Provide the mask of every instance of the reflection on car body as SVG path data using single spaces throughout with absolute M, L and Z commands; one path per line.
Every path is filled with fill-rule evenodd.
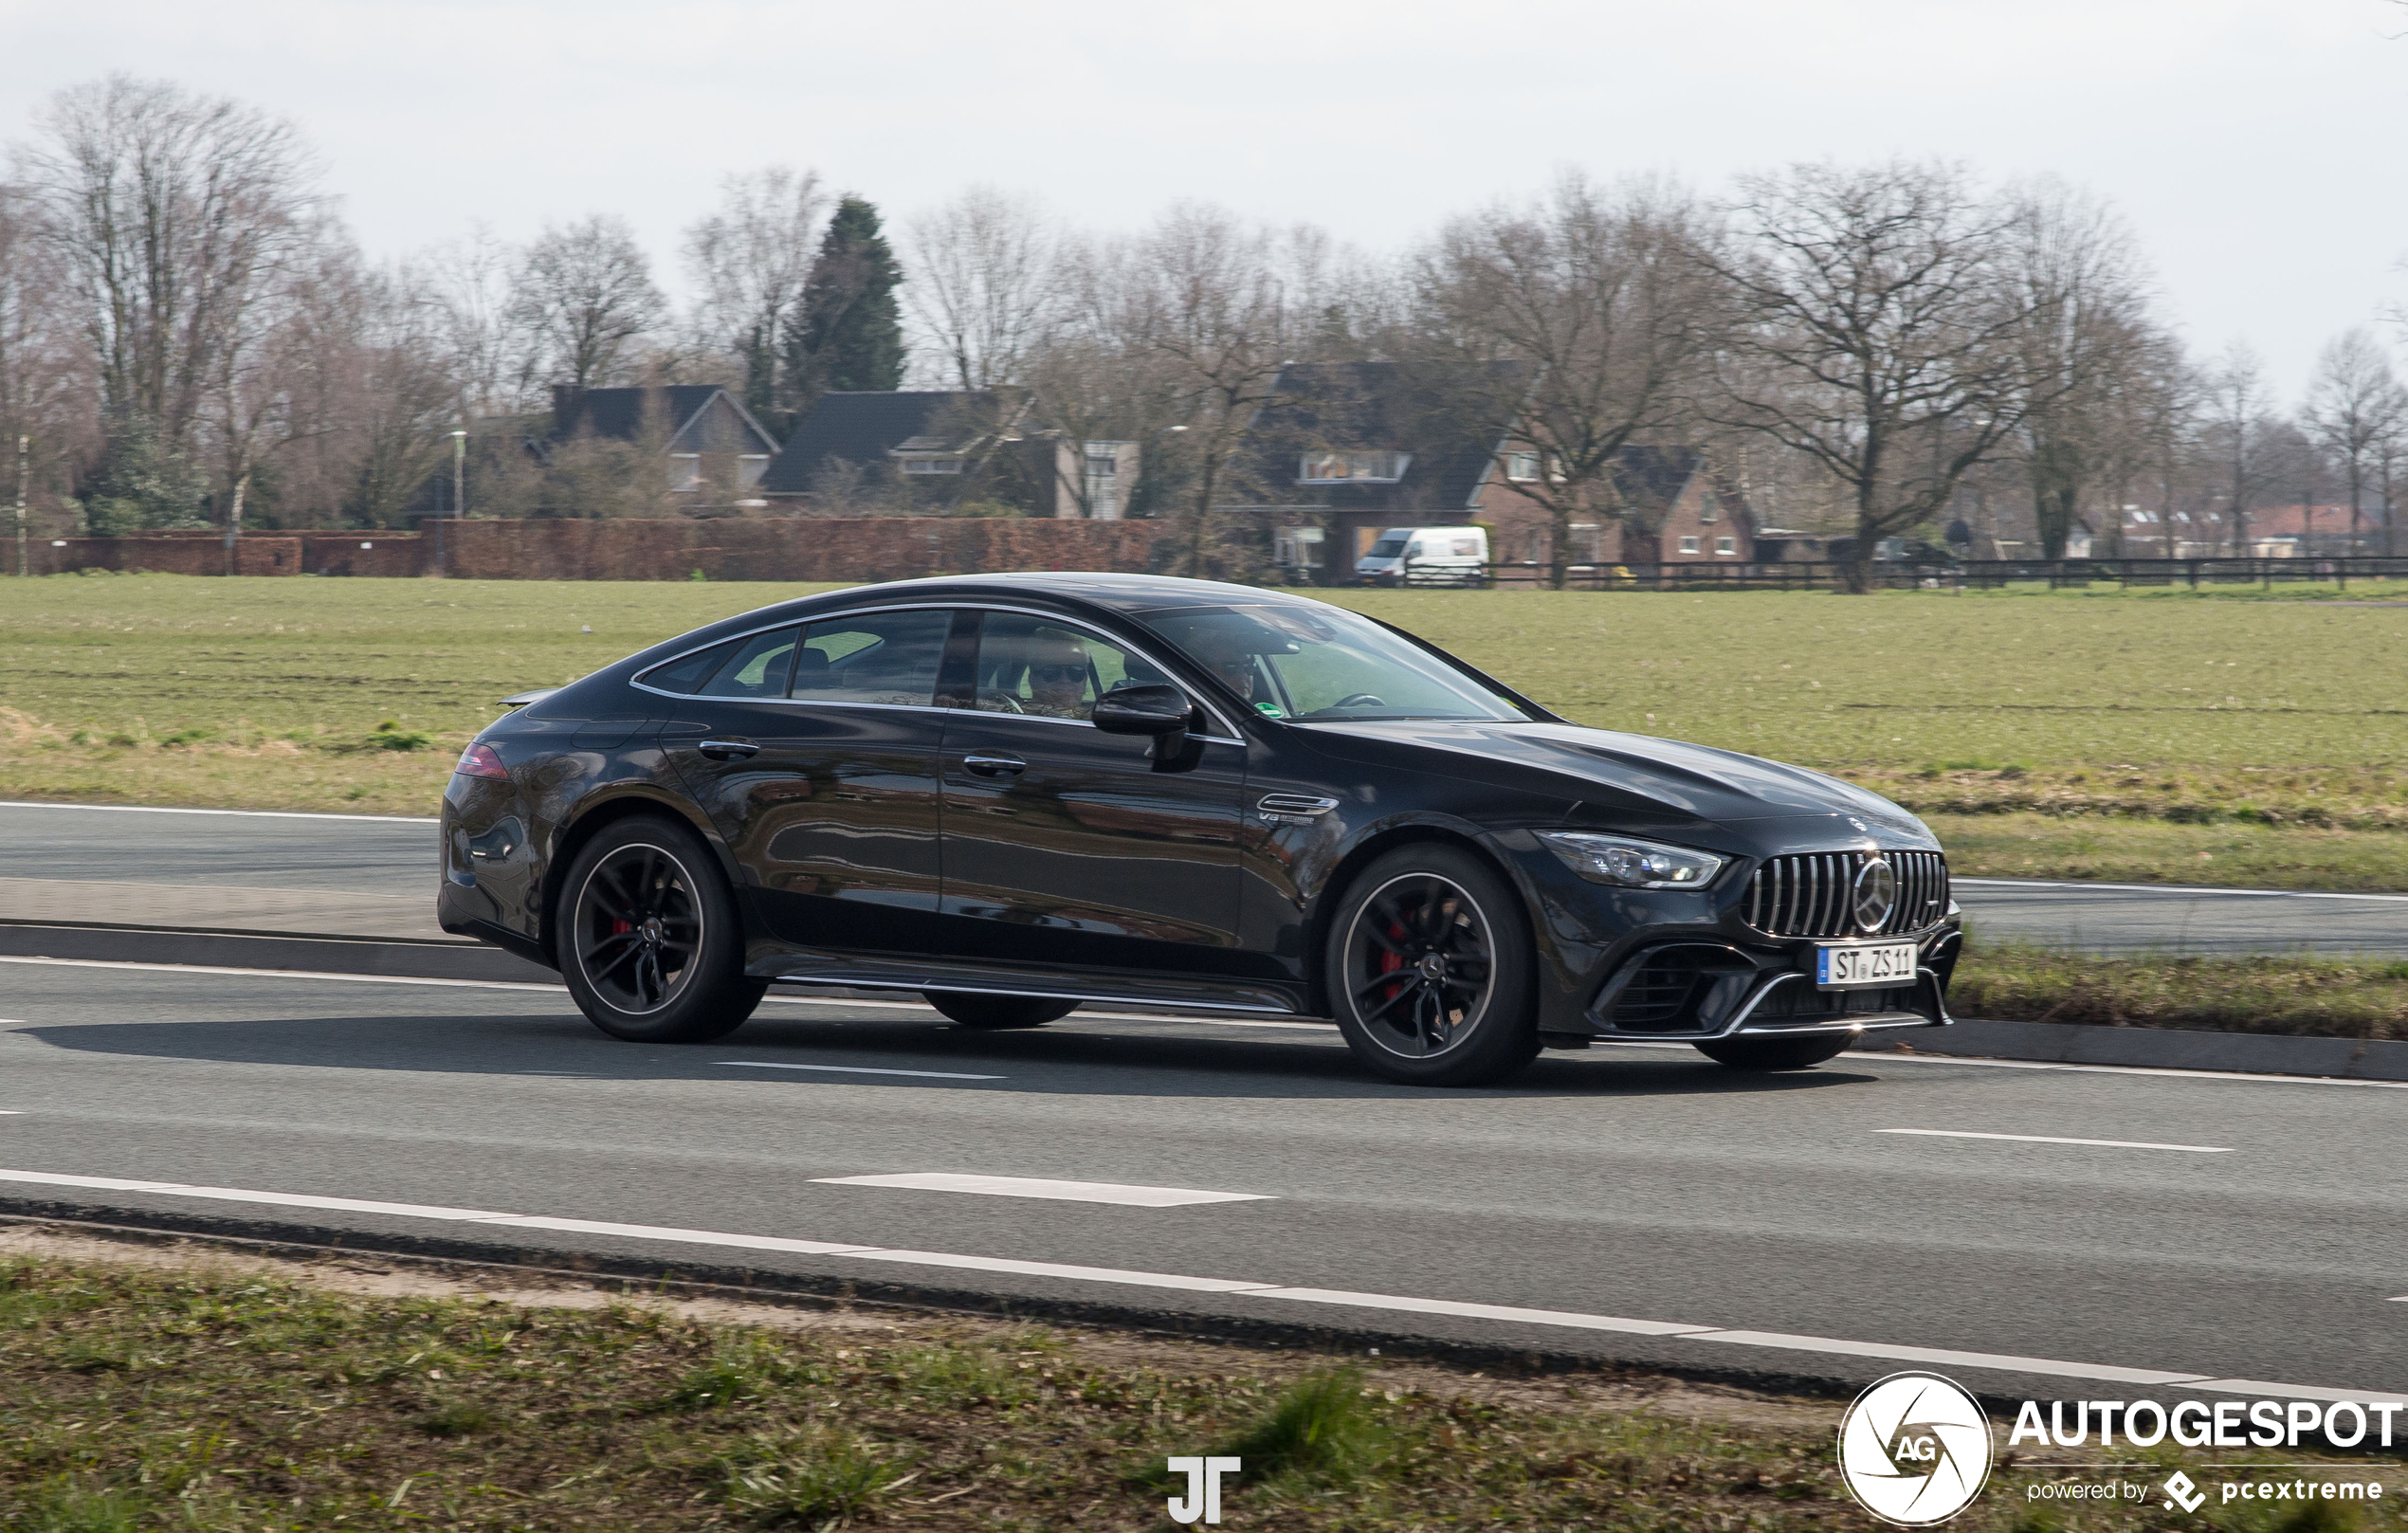
M 1366 1065 L 1399 1081 L 1455 1085 L 1504 1078 L 1545 1048 L 1609 1039 L 1679 1039 L 1742 1068 L 1817 1063 L 1869 1030 L 1948 1025 L 1943 996 L 1960 939 L 1940 848 L 1918 820 L 1881 798 L 1820 775 L 1728 752 L 1573 725 L 1420 640 L 1357 613 L 1283 593 L 1141 575 L 1049 575 L 944 578 L 833 593 L 746 614 L 660 645 L 520 707 L 478 737 L 446 794 L 442 922 L 559 968 L 586 1014 L 615 1036 L 666 1041 L 715 1037 L 740 1024 L 770 982 L 917 990 L 969 1027 L 1039 1026 L 1086 1000 L 1333 1017 Z

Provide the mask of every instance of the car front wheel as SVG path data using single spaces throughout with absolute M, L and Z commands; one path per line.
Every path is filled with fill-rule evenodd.
M 578 852 L 564 882 L 556 930 L 556 955 L 572 996 L 591 1022 L 610 1035 L 632 1042 L 704 1043 L 731 1032 L 750 1016 L 768 986 L 743 974 L 743 934 L 732 891 L 708 849 L 690 830 L 647 814 L 610 824 Z
M 1448 845 L 1416 845 L 1377 858 L 1352 884 L 1332 922 L 1323 962 L 1331 1007 L 1350 1049 L 1368 1068 L 1393 1080 L 1414 1085 L 1458 1086 L 1500 1082 L 1528 1065 L 1541 1049 L 1532 1015 L 1532 944 L 1518 901 L 1504 879 L 1471 853 Z

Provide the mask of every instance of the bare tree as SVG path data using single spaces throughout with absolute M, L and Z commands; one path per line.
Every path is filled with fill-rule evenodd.
M 2272 482 L 2280 465 L 2270 439 L 2276 423 L 2263 404 L 2267 393 L 2260 358 L 2246 343 L 2235 340 L 2207 371 L 2202 408 L 2206 426 L 2204 446 L 2220 465 L 2232 553 L 2238 557 L 2249 551 L 2249 509 Z
M 511 315 L 529 344 L 525 375 L 545 377 L 582 390 L 616 381 L 635 356 L 635 344 L 665 319 L 667 303 L 649 275 L 649 264 L 624 218 L 597 213 L 561 228 L 550 228 L 526 249 L 512 283 Z
M 395 276 L 398 288 L 430 312 L 433 321 L 425 338 L 442 351 L 459 387 L 463 415 L 498 415 L 524 410 L 530 405 L 524 363 L 535 348 L 520 332 L 512 302 L 512 281 L 520 253 L 477 222 L 466 236 L 430 248 Z
M 775 165 L 722 180 L 720 208 L 686 229 L 684 256 L 701 293 L 697 323 L 704 346 L 731 354 L 739 371 L 741 398 L 753 412 L 765 415 L 775 404 L 778 337 L 796 313 L 810 271 L 829 202 L 814 172 Z
M 1183 484 L 1176 513 L 1181 524 L 1179 562 L 1181 572 L 1199 575 L 1216 568 L 1212 540 L 1213 512 L 1230 489 L 1236 447 L 1294 350 L 1300 318 L 1287 303 L 1285 281 L 1296 238 L 1245 224 L 1220 209 L 1183 203 L 1169 210 L 1146 233 L 1097 255 L 1091 279 L 1095 328 L 1142 369 L 1159 393 L 1162 412 L 1188 429 L 1180 436 Z
M 2103 205 L 2051 179 L 2017 188 L 2011 195 L 2012 215 L 2001 232 L 2004 268 L 2026 321 L 2019 327 L 2021 445 L 2045 557 L 2062 558 L 2086 489 L 2102 479 L 2114 482 L 2108 534 L 2121 553 L 2123 488 L 2148 449 L 2148 432 L 2167 420 L 2171 398 L 2164 392 L 2179 374 L 2179 349 L 2148 314 L 2145 275 L 2127 230 Z
M 915 218 L 906 226 L 916 280 L 904 289 L 909 311 L 927 340 L 926 352 L 941 359 L 946 385 L 971 391 L 1020 381 L 1031 356 L 1056 318 L 1062 299 L 1056 235 L 1044 212 L 1032 202 L 1011 197 L 990 187 L 976 186 L 933 212 Z
M 2005 259 L 2014 210 L 1979 197 L 1961 171 L 1941 165 L 1893 162 L 1863 169 L 1801 164 L 1781 174 L 1743 177 L 1735 209 L 1745 243 L 1706 258 L 1733 290 L 1742 321 L 1724 354 L 1717 417 L 1771 438 L 1819 463 L 1851 495 L 1856 530 L 1849 588 L 1869 591 L 1877 541 L 1925 523 L 1949 502 L 1963 473 L 1995 453 L 2045 394 L 2027 375 L 2022 340 L 2039 318 Z
M 2310 438 L 2342 467 L 2349 495 L 2351 549 L 2357 551 L 2365 482 L 2382 443 L 2398 434 L 2408 401 L 2384 352 L 2364 327 L 2354 327 L 2328 343 L 2321 352 L 2301 419 Z M 2390 523 L 2386 502 L 2386 533 Z
M 66 278 L 54 252 L 40 236 L 34 200 L 19 189 L 0 183 L 0 472 L 7 473 L 6 491 L 14 492 L 19 443 L 24 442 L 28 469 L 28 490 L 54 504 L 69 490 L 74 472 L 91 460 L 98 447 L 97 394 L 91 356 L 77 336 L 66 299 Z
M 321 238 L 312 162 L 289 125 L 233 100 L 195 95 L 169 82 L 115 76 L 59 93 L 39 117 L 40 138 L 21 153 L 23 179 L 43 209 L 45 233 L 65 266 L 93 347 L 115 462 L 101 471 L 121 484 L 184 481 L 195 436 L 212 411 L 223 421 L 227 381 L 251 365 L 246 352 L 274 327 L 259 316 Z M 190 514 L 175 504 L 158 513 L 170 520 Z
M 1536 450 L 1543 466 L 1516 486 L 1550 513 L 1553 584 L 1567 584 L 1576 520 L 1613 522 L 1663 510 L 1625 503 L 1617 494 L 1615 468 L 1626 447 L 1689 423 L 1726 310 L 1709 264 L 1699 257 L 1715 240 L 1709 219 L 1686 193 L 1663 182 L 1637 182 L 1605 190 L 1576 174 L 1561 178 L 1546 199 L 1524 209 L 1497 208 L 1452 222 L 1415 265 L 1420 312 L 1461 416 L 1494 455 L 1501 474 L 1509 452 Z

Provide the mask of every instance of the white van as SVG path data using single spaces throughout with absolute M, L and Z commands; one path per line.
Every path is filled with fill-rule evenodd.
M 1356 574 L 1361 584 L 1388 586 L 1414 585 L 1485 586 L 1489 553 L 1486 530 L 1476 526 L 1387 528 L 1369 552 L 1357 561 Z

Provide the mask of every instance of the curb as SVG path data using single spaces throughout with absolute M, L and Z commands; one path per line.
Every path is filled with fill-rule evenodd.
M 1852 1052 L 1878 1052 L 2408 1083 L 2408 1042 L 1970 1019 L 1947 1029 L 1868 1036 Z M 557 973 L 496 948 L 470 941 L 423 941 L 0 921 L 0 956 L 369 975 L 393 977 L 559 984 Z
M 1893 1034 L 1870 1035 L 1852 1050 L 2205 1071 L 2288 1075 L 2331 1079 L 2408 1082 L 2408 1042 L 1971 1019 L 1960 1019 L 1954 1028 L 1914 1031 L 1906 1043 Z
M 497 948 L 475 942 L 361 939 L 148 927 L 0 921 L 0 956 L 372 975 L 380 976 L 559 984 L 557 973 Z

